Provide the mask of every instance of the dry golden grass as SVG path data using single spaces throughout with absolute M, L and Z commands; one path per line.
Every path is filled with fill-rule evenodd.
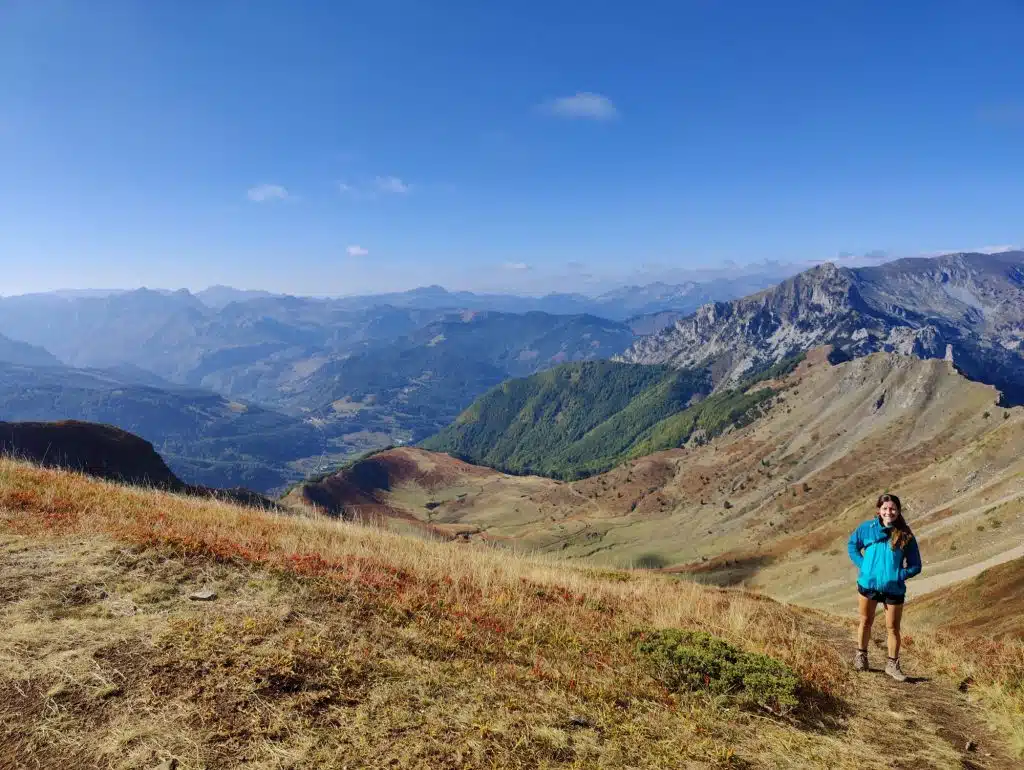
M 870 517 L 879 492 L 897 491 L 921 545 L 926 569 L 910 585 L 911 599 L 966 577 L 963 571 L 1009 558 L 1024 539 L 1024 407 L 1006 410 L 993 406 L 998 395 L 992 387 L 964 379 L 948 362 L 880 353 L 831 367 L 822 355 L 809 359 L 784 384 L 785 389 L 765 416 L 708 444 L 658 453 L 582 481 L 566 483 L 535 477 L 507 476 L 411 446 L 382 453 L 350 480 L 387 477 L 386 489 L 328 481 L 314 497 L 344 511 L 346 502 L 373 502 L 389 516 L 415 518 L 440 532 L 472 532 L 471 538 L 616 567 L 662 564 L 700 572 L 702 581 L 751 589 L 778 599 L 839 613 L 855 613 L 856 601 L 849 588 L 856 574 L 845 554 L 846 538 L 859 523 Z
M 961 767 L 964 736 L 981 744 L 983 767 L 1013 767 L 1001 743 L 949 685 L 931 681 L 906 691 L 878 677 L 854 680 L 846 665 L 848 629 L 839 621 L 750 594 L 707 588 L 661 576 L 567 567 L 556 562 L 476 547 L 423 540 L 329 520 L 295 518 L 99 482 L 68 473 L 0 460 L 0 767 L 90 765 L 121 768 L 152 767 L 162 758 L 175 756 L 183 767 L 819 767 Z M 804 681 L 806 707 L 790 717 L 740 710 L 726 700 L 668 692 L 634 656 L 638 634 L 656 626 L 702 629 L 791 664 Z M 978 673 L 979 687 L 1002 693 L 1004 718 L 1012 722 L 1012 692 Z M 218 590 L 215 603 L 188 602 L 187 595 L 201 586 Z

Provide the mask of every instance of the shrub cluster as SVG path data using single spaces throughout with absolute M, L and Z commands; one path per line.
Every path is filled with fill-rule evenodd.
M 789 711 L 798 705 L 799 678 L 787 665 L 767 655 L 747 652 L 705 632 L 674 629 L 663 629 L 646 634 L 638 645 L 638 652 L 650 665 L 654 675 L 672 689 L 687 691 L 705 691 L 718 695 L 728 695 L 745 704 L 756 705 L 777 713 Z

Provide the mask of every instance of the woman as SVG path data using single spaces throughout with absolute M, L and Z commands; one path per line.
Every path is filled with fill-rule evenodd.
M 900 499 L 894 494 L 883 494 L 877 499 L 877 517 L 860 525 L 849 538 L 848 547 L 850 557 L 859 570 L 858 584 L 860 621 L 854 666 L 857 671 L 868 670 L 868 644 L 878 602 L 885 604 L 888 635 L 888 661 L 884 672 L 901 683 L 907 679 L 900 666 L 900 625 L 906 589 L 904 581 L 919 574 L 922 567 L 920 553 L 916 539 L 903 517 Z

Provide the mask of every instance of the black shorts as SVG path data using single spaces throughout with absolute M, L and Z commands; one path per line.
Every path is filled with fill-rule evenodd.
M 860 595 L 870 600 L 883 603 L 886 605 L 900 605 L 904 604 L 905 596 L 892 594 L 870 589 L 866 589 L 858 584 L 858 591 Z

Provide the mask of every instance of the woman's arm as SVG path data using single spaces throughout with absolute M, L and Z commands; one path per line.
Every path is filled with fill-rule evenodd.
M 861 529 L 863 525 L 857 527 L 851 535 L 848 542 L 848 554 L 855 566 L 859 569 L 863 560 L 862 551 L 864 547 L 861 537 Z
M 900 570 L 900 576 L 902 580 L 906 580 L 920 574 L 922 567 L 921 555 L 916 537 L 913 537 L 904 549 L 905 560 L 908 567 Z

